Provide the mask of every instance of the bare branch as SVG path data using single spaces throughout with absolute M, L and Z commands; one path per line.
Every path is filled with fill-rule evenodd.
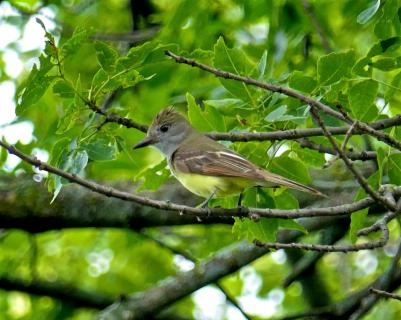
M 383 234 L 379 239 L 375 241 L 352 245 L 326 245 L 314 244 L 292 243 L 281 243 L 277 242 L 269 243 L 264 243 L 257 240 L 254 241 L 255 245 L 261 247 L 268 249 L 294 249 L 309 250 L 321 252 L 344 252 L 342 253 L 351 252 L 365 250 L 371 250 L 377 248 L 382 247 L 388 242 L 389 236 L 388 226 L 382 223 L 380 226 L 380 228 Z
M 298 139 L 294 140 L 294 141 L 299 143 L 301 147 L 306 148 L 317 151 L 320 153 L 324 153 L 328 154 L 337 155 L 336 151 L 333 149 L 328 147 L 321 144 L 315 143 L 306 138 L 300 138 L 302 139 Z M 351 160 L 360 160 L 362 161 L 373 160 L 377 158 L 377 156 L 376 152 L 372 151 L 352 152 L 354 151 L 344 151 L 347 157 Z M 328 131 L 330 131 L 328 127 Z
M 362 229 L 358 231 L 358 236 L 363 236 L 379 230 L 379 226 L 382 222 L 383 223 L 387 224 L 388 223 L 398 215 L 401 209 L 401 199 L 399 199 L 396 206 L 397 210 L 395 211 L 390 211 L 385 214 L 381 219 L 377 221 L 369 227 Z
M 373 288 L 372 289 L 371 287 L 370 292 L 376 294 L 385 298 L 389 298 L 394 299 L 401 301 L 401 295 L 396 294 L 381 290 Z
M 401 150 L 401 142 L 400 142 L 393 138 L 389 135 L 383 132 L 381 132 L 373 128 L 367 124 L 362 122 L 358 120 L 353 120 L 348 114 L 342 106 L 338 105 L 337 107 L 338 107 L 342 115 L 346 118 L 348 122 L 353 122 L 353 125 L 363 131 L 374 137 L 378 140 L 383 142 L 399 150 Z
M 127 201 L 134 202 L 146 206 L 169 211 L 175 211 L 181 214 L 188 214 L 197 216 L 202 218 L 212 216 L 230 217 L 235 216 L 251 217 L 255 216 L 272 217 L 287 219 L 291 219 L 305 217 L 330 216 L 345 216 L 362 209 L 370 206 L 374 203 L 373 199 L 367 198 L 354 203 L 349 204 L 323 208 L 310 208 L 286 210 L 263 208 L 242 208 L 239 210 L 236 208 L 231 209 L 219 208 L 196 208 L 189 206 L 177 204 L 167 201 L 154 200 L 134 193 L 130 193 L 115 189 L 109 186 L 105 186 L 85 179 L 52 166 L 31 156 L 27 155 L 3 141 L 0 141 L 0 146 L 8 150 L 9 153 L 15 155 L 24 161 L 42 170 L 55 174 L 89 189 L 97 193 Z M 395 188 L 393 192 L 399 192 L 399 188 Z

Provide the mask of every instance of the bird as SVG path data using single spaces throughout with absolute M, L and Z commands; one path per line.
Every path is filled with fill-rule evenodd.
M 315 189 L 266 170 L 253 163 L 240 154 L 235 152 L 205 135 L 194 128 L 184 116 L 177 111 L 172 105 L 163 109 L 156 115 L 148 129 L 146 137 L 132 147 L 136 149 L 152 145 L 158 149 L 166 157 L 170 171 L 183 186 L 193 193 L 206 199 L 200 206 L 208 208 L 208 203 L 213 197 L 220 198 L 239 194 L 238 205 L 240 207 L 243 192 L 247 189 L 253 187 L 267 187 L 274 188 L 282 186 L 319 196 L 326 196 L 322 193 Z

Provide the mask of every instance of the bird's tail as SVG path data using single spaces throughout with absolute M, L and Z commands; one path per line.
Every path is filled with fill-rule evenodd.
M 328 198 L 327 197 L 327 196 L 321 192 L 311 187 L 304 185 L 300 183 L 286 178 L 279 175 L 274 174 L 270 172 L 264 171 L 263 174 L 264 172 L 265 181 L 274 186 L 274 185 L 283 186 L 305 192 L 315 195 Z

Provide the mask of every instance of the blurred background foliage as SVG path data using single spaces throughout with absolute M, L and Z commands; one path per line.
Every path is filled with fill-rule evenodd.
M 201 131 L 267 131 L 314 127 L 306 106 L 297 100 L 227 80 L 222 80 L 198 69 L 176 64 L 163 53 L 168 49 L 222 69 L 293 88 L 319 98 L 331 105 L 340 103 L 358 119 L 372 121 L 396 115 L 400 112 L 400 89 L 401 73 L 399 1 L 310 1 L 315 17 L 311 17 L 303 0 L 241 0 L 73 1 L 0 1 L 0 24 L 2 41 L 0 51 L 0 78 L 2 90 L 11 102 L 3 107 L 0 133 L 22 150 L 59 167 L 105 184 L 121 184 L 127 191 L 141 191 L 154 198 L 168 200 L 177 189 L 181 191 L 177 202 L 195 204 L 200 200 L 182 190 L 171 176 L 160 154 L 151 148 L 134 151 L 130 147 L 144 136 L 143 132 L 104 121 L 104 117 L 93 112 L 84 101 L 91 101 L 98 107 L 147 125 L 161 108 L 173 104 Z M 235 235 L 227 224 L 203 225 L 200 220 L 197 225 L 156 227 L 141 230 L 89 228 L 56 230 L 37 234 L 16 230 L 3 230 L 0 236 L 0 276 L 20 279 L 27 284 L 40 280 L 62 287 L 66 285 L 116 299 L 121 295 L 148 289 L 166 277 L 192 268 L 194 263 L 173 251 L 181 251 L 199 260 L 210 257 L 218 250 L 242 238 L 255 237 L 255 230 L 238 227 Z M 281 250 L 265 256 L 224 279 L 221 284 L 254 319 L 275 318 L 307 309 L 308 303 L 301 283 L 297 281 L 285 288 L 281 284 L 292 269 L 286 253 Z M 312 184 L 333 196 L 329 204 L 350 202 L 357 189 L 346 170 L 338 163 L 325 170 L 321 169 L 327 159 L 322 153 L 302 148 L 294 141 L 274 142 L 225 143 L 258 164 L 272 171 L 307 184 Z M 394 253 L 394 242 L 399 233 L 398 224 L 392 223 L 392 239 L 386 250 L 348 254 L 328 253 L 318 262 L 315 272 L 326 288 L 332 301 L 344 299 L 351 291 L 368 284 L 385 270 Z M 4 289 L 0 294 L 1 319 L 94 319 L 97 310 L 78 307 L 60 299 Z M 172 313 L 198 319 L 244 319 L 238 311 L 215 286 L 208 286 L 172 306 Z M 0 163 L 4 180 L 0 188 L 5 190 L 11 186 L 10 177 L 30 185 L 45 184 L 54 196 L 34 212 L 46 212 L 46 206 L 55 206 L 69 186 L 62 179 L 44 174 L 0 150 Z M 244 201 L 247 206 L 297 208 L 300 204 L 311 204 L 313 200 L 285 190 L 248 191 Z M 374 151 L 380 146 L 385 156 L 379 168 L 387 182 L 400 185 L 399 156 L 381 144 L 368 141 Z M 401 305 L 394 301 L 381 301 L 365 319 L 396 319 L 401 312 Z M 16 200 L 29 189 L 26 207 L 31 208 L 37 192 L 28 188 L 21 190 L 19 186 L 12 195 Z M 354 135 L 349 144 L 354 150 L 365 150 L 367 141 Z M 235 198 L 214 200 L 214 205 L 235 206 Z M 374 163 L 365 162 L 360 166 L 370 174 L 379 169 Z M 269 241 L 281 225 L 269 220 Z M 386 130 L 397 138 L 401 137 L 398 127 Z M 328 125 L 342 125 L 339 121 L 324 117 Z M 323 138 L 317 137 L 310 140 L 329 146 Z M 311 241 L 318 239 L 317 233 L 305 237 Z M 127 35 L 142 37 L 127 42 Z M 0 211 L 7 212 L 8 208 L 0 203 Z M 313 20 L 318 20 L 321 38 Z

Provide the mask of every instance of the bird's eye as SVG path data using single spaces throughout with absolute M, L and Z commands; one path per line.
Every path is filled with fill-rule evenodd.
M 169 128 L 169 126 L 165 124 L 166 125 L 162 125 L 160 128 L 160 131 L 163 132 L 167 132 Z

